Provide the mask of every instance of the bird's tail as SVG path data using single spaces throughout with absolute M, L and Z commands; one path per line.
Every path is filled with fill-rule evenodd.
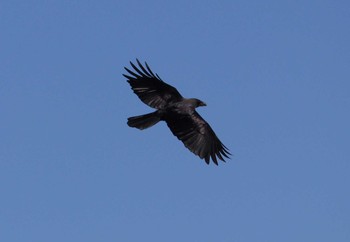
M 127 122 L 128 126 L 137 128 L 141 130 L 148 128 L 154 125 L 160 121 L 160 118 L 156 110 L 155 112 L 154 112 L 147 114 L 133 117 L 129 117 Z

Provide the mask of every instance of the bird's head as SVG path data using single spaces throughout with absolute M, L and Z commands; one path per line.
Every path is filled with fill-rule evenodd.
M 196 101 L 197 107 L 206 106 L 207 106 L 206 103 L 198 99 L 196 99 Z

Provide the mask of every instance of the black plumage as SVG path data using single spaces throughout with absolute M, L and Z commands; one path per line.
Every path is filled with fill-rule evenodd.
M 218 159 L 225 161 L 224 157 L 228 159 L 230 154 L 227 148 L 218 138 L 208 123 L 197 113 L 196 108 L 202 106 L 206 106 L 206 104 L 200 100 L 195 98 L 183 98 L 177 89 L 166 83 L 156 74 L 155 75 L 146 62 L 145 67 L 137 60 L 138 67 L 130 61 L 133 71 L 125 67 L 128 74 L 122 74 L 126 78 L 135 94 L 146 104 L 151 107 L 157 110 L 148 114 L 128 118 L 128 125 L 142 130 L 150 127 L 161 121 L 165 121 L 172 132 L 178 139 L 182 141 L 187 148 L 209 164 L 210 158 L 218 166 Z

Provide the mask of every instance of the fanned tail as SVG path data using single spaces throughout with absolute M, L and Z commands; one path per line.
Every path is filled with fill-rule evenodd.
M 128 123 L 127 121 L 128 126 L 140 129 L 141 130 L 148 128 L 154 125 L 160 121 L 160 118 L 157 112 L 158 111 L 147 114 L 138 116 L 130 117 L 128 119 Z

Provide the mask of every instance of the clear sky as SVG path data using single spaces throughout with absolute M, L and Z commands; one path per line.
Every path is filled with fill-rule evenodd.
M 118 241 L 129 242 L 152 241 L 181 242 L 330 242 L 350 242 L 350 15 L 350 1 L 257 1 L 122 1 L 37 1 L 0 1 L 0 242 L 37 242 Z M 146 113 L 152 110 L 138 99 L 122 76 L 124 67 L 136 58 L 146 62 L 167 82 L 177 88 L 183 96 L 200 98 L 209 106 L 198 109 L 233 155 L 232 159 L 218 166 L 208 165 L 190 152 L 172 134 L 163 122 L 143 132 L 126 126 L 127 117 Z

